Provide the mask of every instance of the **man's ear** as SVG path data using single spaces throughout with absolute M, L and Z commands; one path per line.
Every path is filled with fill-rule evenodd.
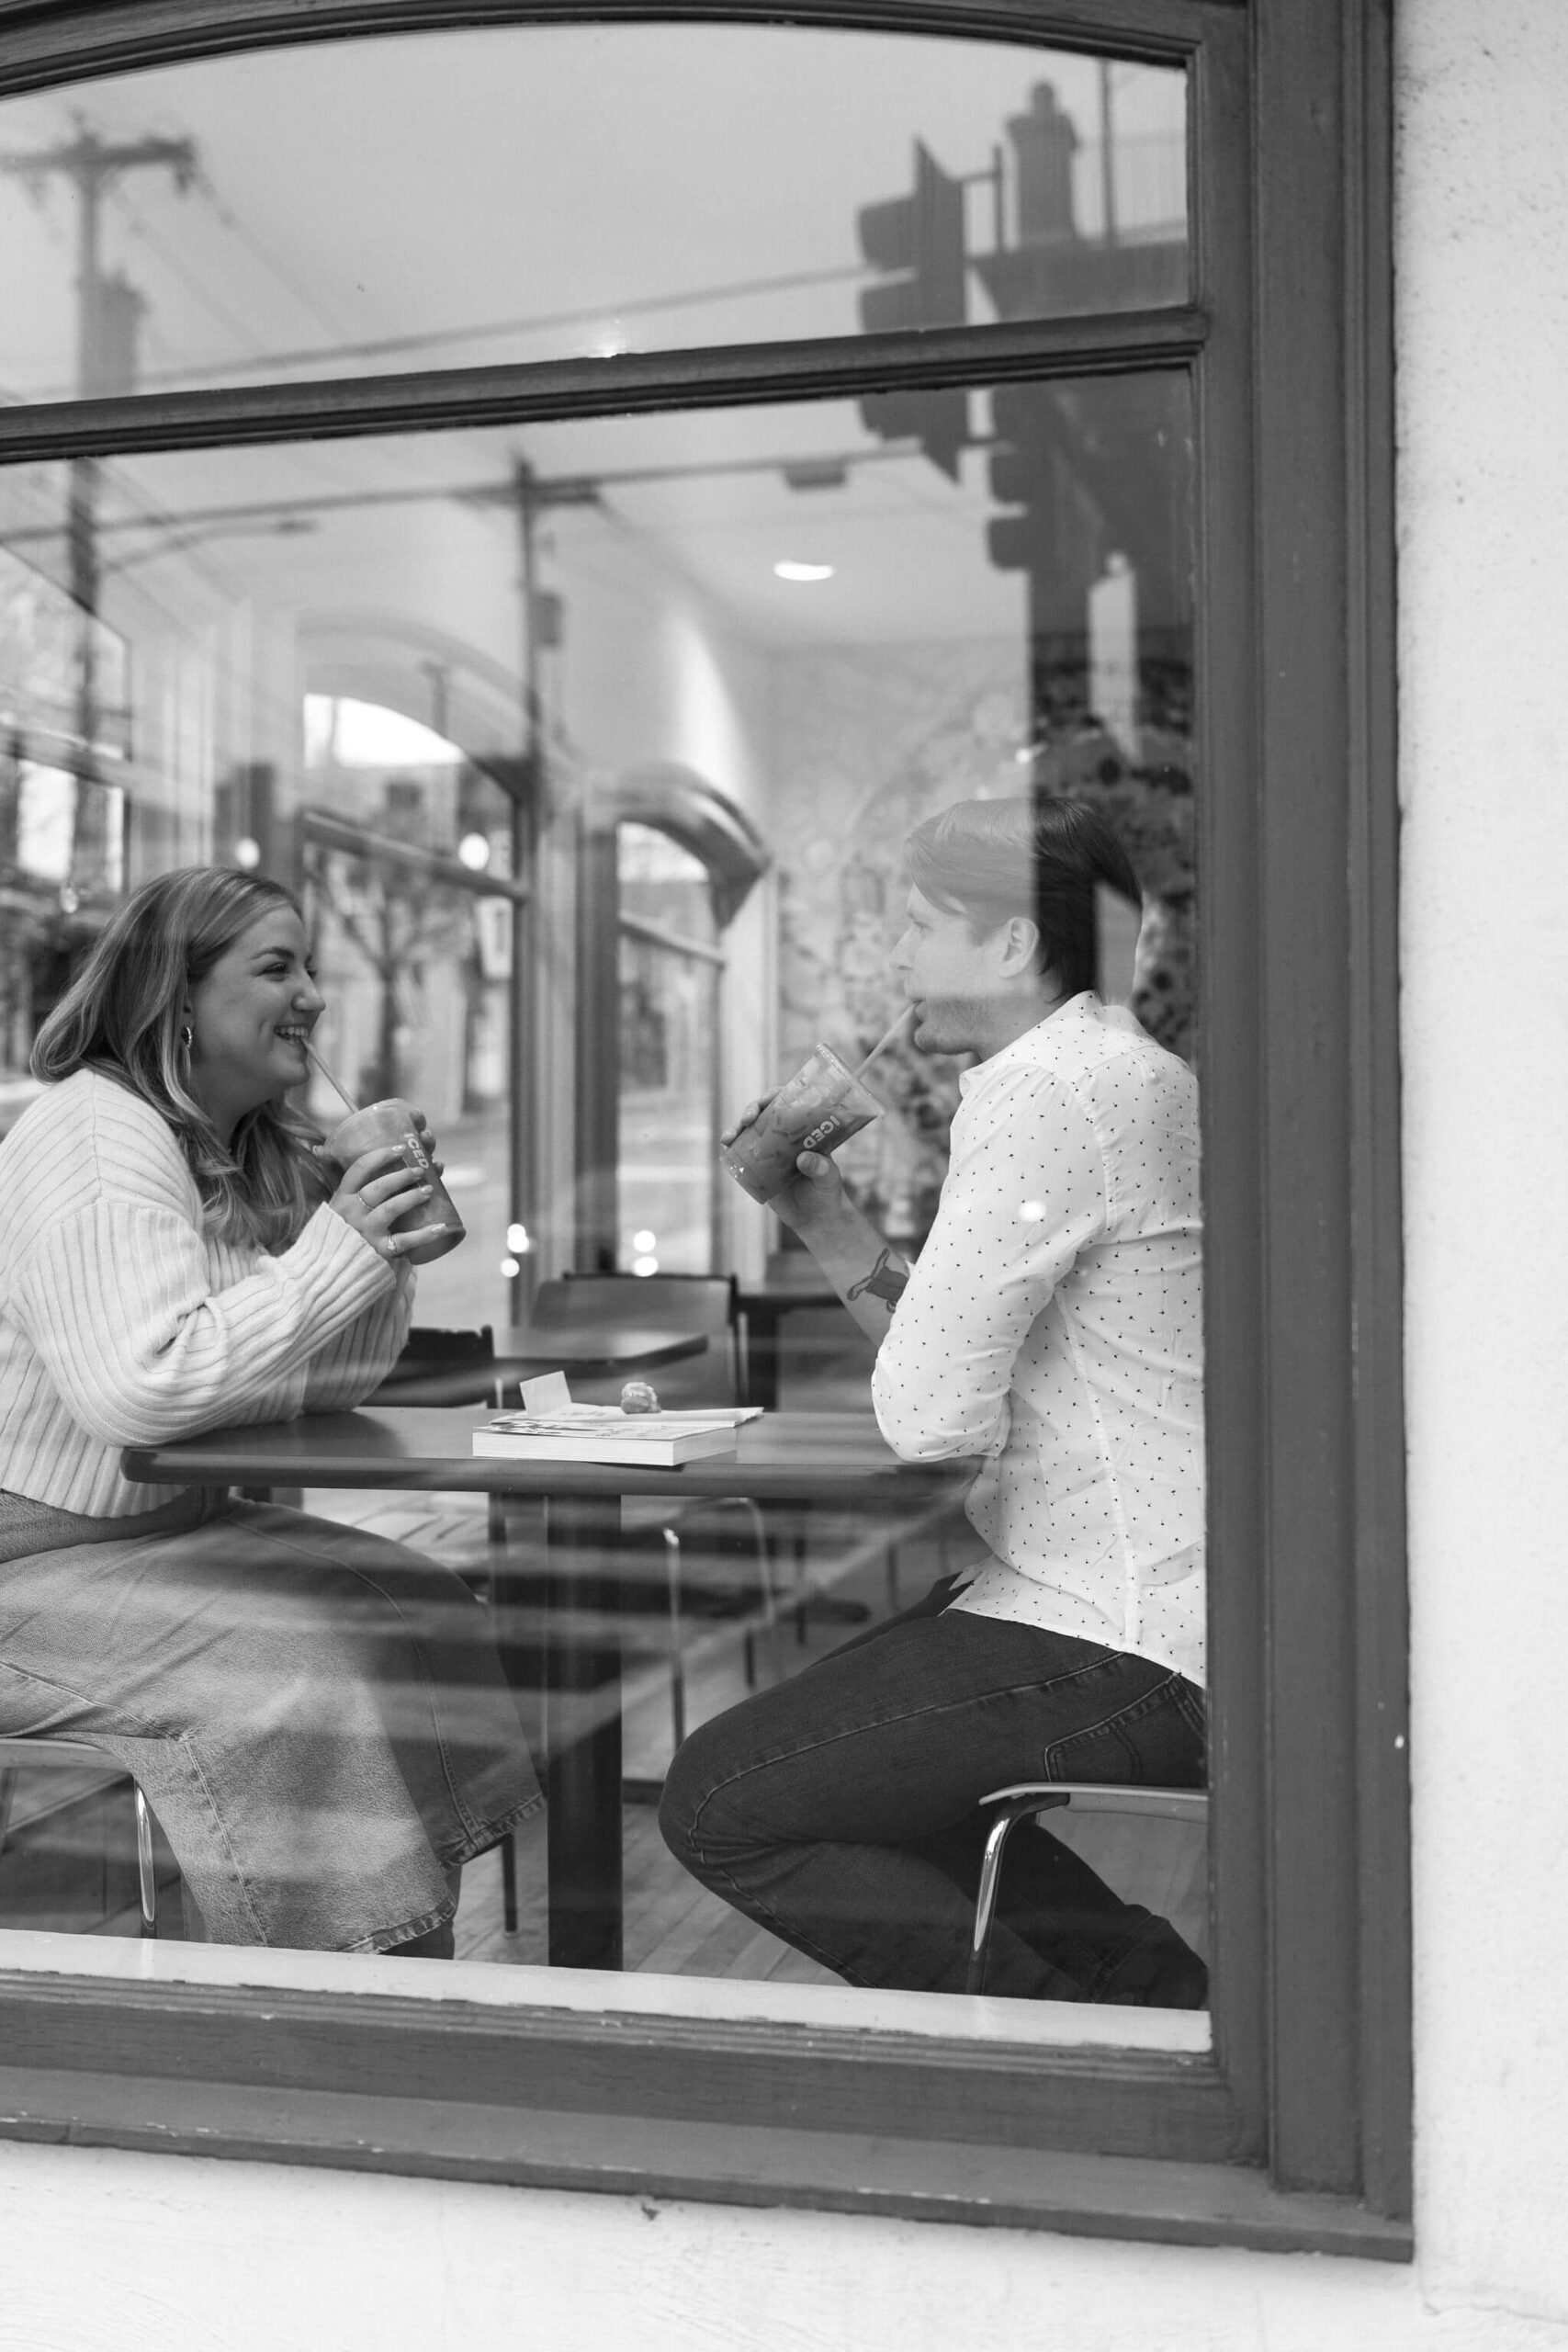
M 1002 927 L 1001 950 L 1001 971 L 1006 978 L 1022 977 L 1036 972 L 1041 942 L 1040 927 L 1030 918 L 1015 914 Z

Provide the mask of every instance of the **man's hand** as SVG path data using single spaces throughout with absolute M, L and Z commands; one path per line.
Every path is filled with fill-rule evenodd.
M 863 1330 L 874 1340 L 881 1340 L 908 1278 L 906 1262 L 890 1249 L 847 1193 L 838 1167 L 830 1155 L 805 1149 L 797 1157 L 795 1176 L 765 1205 L 804 1241 Z M 756 1120 L 772 1096 L 750 1102 L 720 1139 L 727 1146 Z
M 797 1156 L 795 1175 L 780 1193 L 771 1197 L 765 1204 L 790 1228 L 804 1238 L 831 1224 L 837 1212 L 845 1204 L 842 1181 L 831 1156 L 805 1150 Z M 721 1134 L 720 1143 L 728 1147 L 760 1117 L 773 1095 L 750 1102 L 731 1126 Z

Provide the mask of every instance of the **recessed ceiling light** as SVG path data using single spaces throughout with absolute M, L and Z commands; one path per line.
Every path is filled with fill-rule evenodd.
M 774 563 L 773 568 L 775 575 L 787 582 L 807 583 L 823 582 L 834 576 L 835 567 L 829 564 L 784 560 Z

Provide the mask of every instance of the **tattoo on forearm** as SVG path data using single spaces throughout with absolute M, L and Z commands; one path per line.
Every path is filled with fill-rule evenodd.
M 866 1294 L 885 1303 L 890 1317 L 908 1284 L 908 1273 L 893 1266 L 891 1249 L 884 1248 L 869 1273 L 849 1288 L 845 1295 L 852 1301 Z

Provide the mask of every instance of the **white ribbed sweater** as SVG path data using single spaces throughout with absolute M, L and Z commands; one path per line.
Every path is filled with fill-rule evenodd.
M 120 1474 L 119 1450 L 219 1427 L 293 1418 L 306 1409 L 347 1408 L 371 1391 L 395 1358 L 406 1336 L 412 1286 L 324 1204 L 312 1215 L 295 1244 L 276 1257 L 204 1235 L 198 1191 L 174 1133 L 150 1103 L 117 1081 L 86 1069 L 45 1091 L 0 1145 L 0 1487 L 78 1513 L 114 1517 L 152 1510 L 178 1490 L 129 1483 Z

